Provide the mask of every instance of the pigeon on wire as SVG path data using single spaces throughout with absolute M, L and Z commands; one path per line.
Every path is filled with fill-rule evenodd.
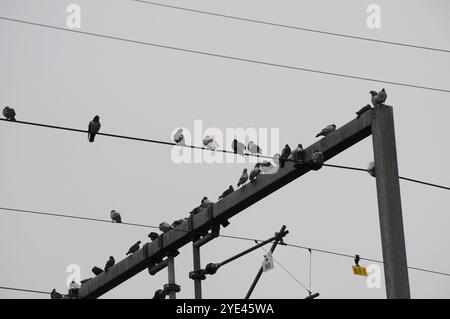
M 360 256 L 359 255 L 355 255 L 354 261 L 356 266 L 358 266 L 359 268 L 360 264 L 359 266 Z
M 252 141 L 251 140 L 248 144 L 247 148 L 250 153 L 255 154 L 262 154 L 262 152 L 261 148 Z
M 368 103 L 367 105 L 363 107 L 359 110 L 356 113 L 358 119 L 362 114 L 371 110 L 372 108 Z
M 140 245 L 141 241 L 139 241 L 136 243 L 132 246 L 131 246 L 126 254 L 126 255 L 133 254 L 139 250 L 140 249 Z
M 201 203 L 201 205 L 199 205 L 203 208 L 206 208 L 213 203 L 205 196 L 202 200 Z
M 376 177 L 375 168 L 375 163 L 372 161 L 370 161 L 368 166 L 367 171 L 372 177 Z
M 118 211 L 112 210 L 111 211 L 110 216 L 112 220 L 113 223 L 122 223 L 121 217 L 120 213 L 116 212 Z
M 287 160 L 291 153 L 291 149 L 288 144 L 286 144 L 282 151 L 280 156 L 279 159 L 280 167 L 284 169 L 286 158 Z
M 232 185 L 230 185 L 228 189 L 223 192 L 222 195 L 219 196 L 219 200 L 223 199 L 224 198 L 234 192 L 234 189 Z
M 215 137 L 213 134 L 212 136 L 206 135 L 203 140 L 203 144 L 206 148 L 206 149 L 214 151 L 219 148 L 219 146 L 217 142 L 215 141 Z
M 157 233 L 153 232 L 151 232 L 148 236 L 152 242 L 158 239 L 159 235 Z
M 370 91 L 371 96 L 371 101 L 374 107 L 377 106 L 384 104 L 387 98 L 387 95 L 385 90 L 384 88 L 379 92 L 378 93 L 375 91 Z
M 159 230 L 164 233 L 165 233 L 171 230 L 173 228 L 166 222 L 161 222 L 159 226 Z
M 242 143 L 238 141 L 236 140 L 238 139 L 234 139 L 232 142 L 232 148 L 235 154 L 239 154 L 243 156 L 245 156 L 245 155 L 244 151 L 246 150 L 246 146 Z
M 261 164 L 257 162 L 255 166 L 250 173 L 250 175 L 249 179 L 251 183 L 255 181 L 257 176 L 261 173 Z
M 54 289 L 52 290 L 50 295 L 51 299 L 63 299 L 63 295 L 57 292 L 56 289 Z
M 94 142 L 96 134 L 98 133 L 101 127 L 100 121 L 99 121 L 100 119 L 98 115 L 96 115 L 93 120 L 89 123 L 88 130 L 88 138 L 90 143 Z
M 12 121 L 16 121 L 15 117 L 16 115 L 15 111 L 14 109 L 7 106 L 3 109 L 3 115 L 7 120 Z
M 316 135 L 316 138 L 320 136 L 324 136 L 324 137 L 329 135 L 331 133 L 336 130 L 336 125 L 334 124 L 330 124 L 332 125 L 329 125 L 323 129 L 322 128 L 321 132 Z
M 103 273 L 103 270 L 96 266 L 92 268 L 92 272 L 97 276 L 102 273 Z
M 185 145 L 185 139 L 183 133 L 183 129 L 180 128 L 175 134 L 173 137 L 174 142 L 179 145 Z
M 237 185 L 237 187 L 241 187 L 240 186 L 245 184 L 249 178 L 249 176 L 246 168 L 245 168 L 242 173 Z
M 105 266 L 105 272 L 110 268 L 115 265 L 115 260 L 113 256 L 110 256 L 108 261 L 107 262 Z

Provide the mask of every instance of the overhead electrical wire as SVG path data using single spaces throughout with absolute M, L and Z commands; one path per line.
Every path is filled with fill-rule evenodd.
M 189 12 L 229 19 L 277 27 L 308 32 L 352 39 L 373 42 L 397 46 L 413 48 L 446 53 L 450 53 L 450 50 L 427 46 L 417 45 L 399 42 L 383 40 L 352 35 L 315 29 L 295 26 L 272 22 L 248 18 L 241 17 L 208 11 L 182 7 L 149 1 L 139 0 L 131 0 L 131 1 L 150 5 L 173 9 Z
M 17 291 L 30 293 L 43 294 L 49 295 L 52 293 L 48 292 L 39 290 L 33 290 L 20 288 L 10 287 L 0 286 L 0 289 L 6 290 Z
M 149 46 L 172 50 L 182 52 L 231 60 L 256 64 L 280 68 L 300 71 L 332 76 L 373 82 L 413 88 L 441 92 L 446 93 L 450 93 L 450 89 L 439 88 L 428 86 L 412 84 L 366 77 L 334 72 L 320 70 L 269 62 L 247 58 L 243 58 L 209 52 L 178 47 L 161 44 L 129 39 L 116 36 L 112 36 L 90 32 L 60 27 L 34 22 L 0 16 L 1 20 L 25 24 L 45 28 L 69 32 L 79 34 L 104 38 L 106 39 L 115 40 L 136 44 Z
M 164 145 L 171 146 L 178 146 L 186 148 L 195 149 L 206 151 L 213 152 L 213 151 L 204 147 L 192 145 L 181 145 L 174 142 L 170 142 L 158 140 L 135 137 L 123 135 L 104 133 L 99 132 L 98 135 L 115 138 L 145 142 Z M 0 118 L 0 121 L 17 124 L 21 124 L 40 127 L 62 130 L 86 134 L 89 132 L 86 130 L 78 129 L 66 127 L 51 125 L 38 123 L 21 121 L 9 121 L 5 119 Z M 411 182 L 419 183 L 427 186 L 434 187 L 447 190 L 450 190 L 450 187 L 445 186 L 410 178 L 400 176 L 399 179 L 402 179 Z M 323 166 L 326 167 L 336 168 L 359 171 L 367 172 L 367 169 L 333 164 L 328 164 L 324 163 Z M 244 153 L 245 156 L 273 160 L 275 157 L 258 154 Z M 214 152 L 220 153 L 236 154 L 235 151 L 218 149 Z M 295 162 L 302 163 L 291 159 L 286 159 L 286 161 Z

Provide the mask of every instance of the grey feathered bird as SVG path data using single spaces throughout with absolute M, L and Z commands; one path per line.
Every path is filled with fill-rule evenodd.
M 302 144 L 298 144 L 298 146 L 293 150 L 288 158 L 289 159 L 290 159 L 297 162 L 303 160 L 303 152 L 304 150 Z
M 116 212 L 118 211 L 112 210 L 111 211 L 110 216 L 114 224 L 115 223 L 122 223 L 121 217 L 120 213 Z
M 223 192 L 222 195 L 219 196 L 219 200 L 224 198 L 234 192 L 234 189 L 232 185 L 230 185 L 228 189 Z
M 203 140 L 203 144 L 206 148 L 207 149 L 214 151 L 219 147 L 218 143 L 215 141 L 215 137 L 214 135 L 208 136 L 210 135 L 206 135 Z
M 96 266 L 92 268 L 92 272 L 97 276 L 102 273 L 103 273 L 103 270 Z
M 248 173 L 246 168 L 245 168 L 242 173 L 237 185 L 237 187 L 241 187 L 240 186 L 245 184 L 247 181 L 249 177 Z
M 109 259 L 106 264 L 104 269 L 105 271 L 105 272 L 110 268 L 115 265 L 115 260 L 113 256 L 110 256 Z
M 159 230 L 164 233 L 165 233 L 171 230 L 173 228 L 166 222 L 161 222 L 159 226 Z
M 202 200 L 201 203 L 201 205 L 199 205 L 203 208 L 206 208 L 213 203 L 205 196 Z
M 255 181 L 257 177 L 261 172 L 261 164 L 257 162 L 255 166 L 250 173 L 250 175 L 249 179 L 251 183 Z
M 355 260 L 354 258 L 355 265 L 359 267 L 360 256 L 359 255 L 355 255 Z
M 247 148 L 250 153 L 255 154 L 262 154 L 262 152 L 261 148 L 252 141 L 249 141 Z
M 332 132 L 336 130 L 336 125 L 334 124 L 330 124 L 332 125 L 329 125 L 323 129 L 322 130 L 321 132 L 316 135 L 316 137 L 323 136 L 324 136 L 324 137 L 328 135 Z
M 243 156 L 244 156 L 244 151 L 246 150 L 246 146 L 242 143 L 238 141 L 236 140 L 238 139 L 234 139 L 232 142 L 232 148 L 235 154 L 239 154 Z
M 148 236 L 151 240 L 152 242 L 158 239 L 159 235 L 157 233 L 153 232 L 151 232 Z
M 93 120 L 89 123 L 88 130 L 88 138 L 90 143 L 94 142 L 96 134 L 98 133 L 101 127 L 101 125 L 99 119 L 100 119 L 98 115 L 96 115 Z
M 363 107 L 358 111 L 356 112 L 357 116 L 358 119 L 362 114 L 371 110 L 372 108 L 368 103 L 367 105 Z
M 16 115 L 15 111 L 14 109 L 7 106 L 3 109 L 3 115 L 7 120 L 12 121 L 16 121 L 15 117 Z
M 291 149 L 288 144 L 286 144 L 282 151 L 280 156 L 279 159 L 280 166 L 282 169 L 285 165 L 285 162 L 288 157 L 289 157 L 291 153 Z
M 378 93 L 375 91 L 370 91 L 371 96 L 371 101 L 374 107 L 375 106 L 376 106 L 384 104 L 387 98 L 387 94 L 384 88 L 379 92 Z
M 80 284 L 83 285 L 88 282 L 88 281 L 92 279 L 93 278 L 86 278 L 88 279 L 81 280 Z
M 131 246 L 126 254 L 126 255 L 133 254 L 139 250 L 140 249 L 140 245 L 141 241 L 139 241 L 136 243 L 132 246 Z
M 260 165 L 261 173 L 265 173 L 271 170 L 273 167 L 272 163 L 268 161 L 265 160 L 260 163 Z
M 175 134 L 173 137 L 174 142 L 179 145 L 185 145 L 185 139 L 183 133 L 183 129 L 180 128 Z
M 52 290 L 50 295 L 51 299 L 62 299 L 63 297 L 63 295 L 57 292 L 56 289 L 54 289 Z

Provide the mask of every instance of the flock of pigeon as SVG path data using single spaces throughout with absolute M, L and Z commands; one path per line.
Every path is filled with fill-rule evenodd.
M 280 154 L 276 154 L 273 158 L 274 163 L 281 168 L 284 168 L 286 160 L 296 162 L 295 167 L 301 166 L 303 155 L 303 148 L 301 143 L 295 148 L 293 152 L 287 143 Z M 274 168 L 271 162 L 267 161 L 264 161 L 256 163 L 249 174 L 248 169 L 244 169 L 237 183 L 237 188 L 244 186 L 248 182 L 253 183 L 261 173 L 265 173 Z M 246 145 L 234 139 L 231 144 L 234 153 L 244 156 L 251 154 L 256 155 L 262 154 L 262 149 L 251 140 L 246 147 Z M 98 114 L 90 122 L 88 128 L 88 139 L 91 143 L 95 141 L 95 136 L 100 130 L 101 126 Z M 387 97 L 384 87 L 380 92 L 370 91 L 372 106 L 377 106 L 382 104 L 386 101 Z M 159 226 L 159 230 L 164 234 L 184 222 L 187 218 L 178 220 L 174 221 L 171 225 L 166 222 L 162 222 Z M 105 265 L 104 270 L 96 266 L 91 270 L 96 276 L 107 271 L 116 264 L 113 256 L 110 256 Z M 194 215 L 207 208 L 213 203 L 207 197 L 203 197 L 199 206 L 193 209 L 189 214 Z M 203 143 L 206 148 L 213 151 L 217 150 L 219 146 L 213 136 L 205 136 Z M 10 121 L 16 121 L 16 111 L 8 106 L 3 109 L 3 114 L 6 119 Z M 336 124 L 330 124 L 319 132 L 316 137 L 324 136 L 325 137 L 336 130 Z M 183 130 L 179 129 L 173 137 L 174 142 L 179 145 L 185 146 L 185 140 L 183 134 Z M 110 217 L 113 223 L 122 223 L 122 218 L 119 212 L 112 210 L 110 213 Z M 141 240 L 130 247 L 126 254 L 127 256 L 136 253 L 140 248 Z M 221 200 L 235 191 L 231 184 L 217 199 Z M 364 113 L 371 110 L 371 106 L 368 104 L 356 112 L 357 119 Z M 64 297 L 53 289 L 51 296 L 52 299 L 60 299 Z M 151 232 L 148 236 L 152 242 L 157 240 L 159 236 L 156 232 Z M 371 162 L 370 175 L 375 176 L 374 164 Z M 81 280 L 82 285 L 92 278 Z

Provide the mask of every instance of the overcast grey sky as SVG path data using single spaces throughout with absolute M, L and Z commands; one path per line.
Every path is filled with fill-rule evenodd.
M 303 143 L 304 147 L 314 142 L 315 133 L 330 122 L 340 126 L 352 119 L 356 110 L 369 102 L 369 90 L 385 87 L 389 96 L 386 103 L 394 107 L 400 175 L 450 185 L 448 126 L 450 94 L 446 93 L 341 78 L 184 53 L 31 26 L 1 20 L 0 25 L 0 105 L 14 106 L 18 119 L 85 129 L 94 115 L 100 114 L 103 132 L 167 140 L 174 128 L 182 126 L 193 129 L 194 120 L 201 119 L 205 128 L 280 128 L 280 145 Z M 122 212 L 123 221 L 155 225 L 184 217 L 205 196 L 215 200 L 229 184 L 235 184 L 245 164 L 174 164 L 170 157 L 171 147 L 100 137 L 91 145 L 85 135 L 0 122 L 0 206 L 44 211 L 107 219 L 112 208 Z M 141 4 L 128 0 L 0 0 L 0 16 L 65 27 L 67 5 L 75 2 L 82 7 L 82 31 L 91 32 L 283 64 L 446 89 L 450 89 L 450 54 L 347 39 L 218 18 Z M 375 182 L 368 174 L 325 168 L 299 179 L 234 217 L 222 234 L 267 239 L 285 223 L 290 231 L 286 242 L 382 260 Z M 83 278 L 91 277 L 94 264 L 103 267 L 110 254 L 120 261 L 129 247 L 138 240 L 146 241 L 149 230 L 129 226 L 0 212 L 0 285 L 40 290 L 65 292 L 66 266 L 80 264 Z M 258 0 L 236 1 L 176 0 L 166 3 L 285 24 L 387 40 L 450 49 L 450 2 L 443 0 L 359 1 L 274 1 Z M 450 272 L 448 245 L 450 241 L 450 197 L 447 191 L 401 181 L 401 187 L 408 265 Z M 313 252 L 312 290 L 325 298 L 385 298 L 384 281 L 381 289 L 367 289 L 364 278 L 352 275 L 352 259 Z M 230 264 L 203 282 L 205 298 L 243 298 L 261 263 L 263 251 L 257 251 Z M 252 296 L 256 298 L 304 298 L 307 292 L 276 264 L 274 270 L 264 274 Z M 166 270 L 151 278 L 146 270 L 103 296 L 103 298 L 149 298 L 168 281 Z M 413 271 L 409 271 L 412 298 L 450 298 L 450 278 Z M 309 254 L 304 250 L 279 246 L 274 257 L 305 285 L 309 282 Z M 221 261 L 251 246 L 251 242 L 220 238 L 202 248 L 202 264 Z M 187 277 L 192 268 L 192 247 L 187 244 L 176 259 L 176 279 L 182 288 L 178 298 L 193 298 L 193 282 Z M 373 157 L 370 137 L 334 159 L 332 163 L 365 167 Z M 374 2 L 381 6 L 382 29 L 366 28 L 366 6 Z M 0 290 L 0 298 L 41 298 L 46 296 Z

